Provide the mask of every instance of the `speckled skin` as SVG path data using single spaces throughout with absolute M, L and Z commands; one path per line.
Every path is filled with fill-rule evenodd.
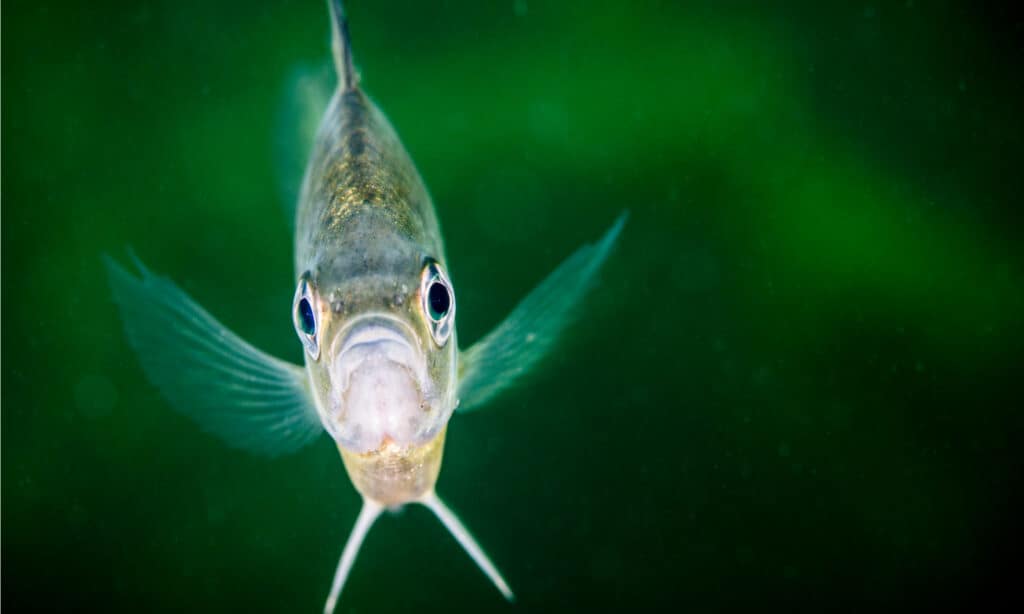
M 442 348 L 431 337 L 421 298 L 421 277 L 428 258 L 445 265 L 441 236 L 432 202 L 415 167 L 387 119 L 358 87 L 336 92 L 321 123 L 300 196 L 296 228 L 296 277 L 309 280 L 318 317 L 319 356 L 305 358 L 320 416 L 331 433 L 330 420 L 342 426 L 346 415 L 330 415 L 332 388 L 329 370 L 348 322 L 371 313 L 401 319 L 425 359 L 429 381 L 420 383 L 425 398 L 420 411 L 428 412 L 422 429 L 407 441 L 384 441 L 376 450 L 348 450 L 338 441 L 350 476 L 360 493 L 387 506 L 412 501 L 432 490 L 440 467 L 444 429 L 455 407 L 456 340 L 454 333 Z
M 307 172 L 297 214 L 296 272 L 301 273 L 318 264 L 324 274 L 346 274 L 367 272 L 376 263 L 365 259 L 364 249 L 376 247 L 375 252 L 389 252 L 396 249 L 407 255 L 414 250 L 443 262 L 443 246 L 432 202 L 416 169 L 389 122 L 359 87 L 335 94 L 319 128 L 315 147 Z M 363 249 L 353 250 L 353 244 L 362 244 Z M 380 233 L 368 238 L 365 233 Z
M 393 507 L 417 500 L 434 487 L 439 473 L 443 454 L 444 429 L 440 434 L 424 445 L 403 449 L 386 445 L 372 452 L 357 454 L 340 447 L 340 452 L 347 471 L 353 483 L 364 497 L 389 507 Z

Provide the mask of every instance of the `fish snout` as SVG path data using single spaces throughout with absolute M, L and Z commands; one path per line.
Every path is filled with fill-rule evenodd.
M 340 446 L 354 452 L 363 453 L 377 449 L 388 442 L 403 445 L 417 444 L 433 433 L 434 427 L 431 417 L 435 412 L 432 400 L 432 388 L 425 359 L 414 332 L 407 324 L 391 316 L 365 316 L 356 320 L 340 331 L 332 347 L 330 368 L 331 388 L 329 403 L 328 428 Z

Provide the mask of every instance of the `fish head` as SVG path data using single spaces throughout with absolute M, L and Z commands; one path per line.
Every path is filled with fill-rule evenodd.
M 363 454 L 389 446 L 417 447 L 436 438 L 452 415 L 456 402 L 455 295 L 439 253 L 433 253 L 391 225 L 350 221 L 342 232 L 340 246 L 363 246 L 358 249 L 323 250 L 300 276 L 293 309 L 296 331 L 306 350 L 306 363 L 322 424 L 342 449 Z

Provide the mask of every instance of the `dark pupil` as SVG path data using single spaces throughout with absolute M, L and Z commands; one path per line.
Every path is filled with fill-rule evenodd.
M 442 283 L 434 282 L 430 287 L 428 291 L 428 302 L 431 318 L 435 320 L 439 320 L 445 317 L 450 308 L 450 297 L 447 289 Z
M 301 329 L 307 335 L 315 335 L 315 320 L 312 308 L 308 300 L 304 298 L 300 300 L 298 307 L 298 312 Z

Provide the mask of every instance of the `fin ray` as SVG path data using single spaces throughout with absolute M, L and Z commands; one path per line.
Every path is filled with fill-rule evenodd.
M 301 367 L 277 359 L 256 349 L 222 325 L 168 279 L 153 274 L 133 255 L 138 272 L 137 277 L 109 258 L 105 259 L 115 300 L 119 307 L 129 343 L 133 347 L 148 378 L 160 391 L 174 409 L 191 418 L 204 430 L 220 437 L 231 445 L 268 456 L 292 452 L 313 441 L 323 430 L 308 389 L 306 374 Z
M 505 580 L 475 539 L 453 511 L 445 505 L 435 492 L 431 492 L 418 501 L 432 511 L 483 572 L 508 601 L 514 601 L 514 595 Z
M 363 542 L 370 529 L 383 510 L 383 506 L 371 500 L 364 499 L 363 504 L 354 526 L 347 540 L 332 582 L 331 589 L 324 608 L 324 614 L 333 614 L 339 597 Z

